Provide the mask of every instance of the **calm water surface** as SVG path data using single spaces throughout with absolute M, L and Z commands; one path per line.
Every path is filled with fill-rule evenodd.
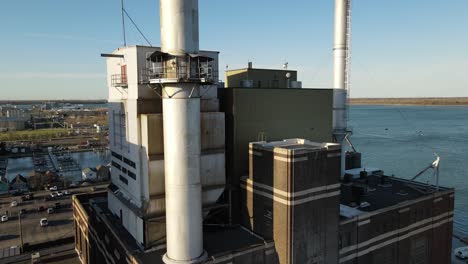
M 110 156 L 109 152 L 80 152 L 76 153 L 71 153 L 71 155 L 80 166 L 82 170 L 87 167 L 95 167 L 99 165 L 107 165 L 110 161 Z M 13 178 L 18 174 L 21 174 L 25 176 L 32 174 L 34 168 L 33 163 L 32 157 L 25 157 L 21 158 L 9 159 L 8 164 L 7 177 L 9 180 Z
M 350 119 L 349 124 L 353 130 L 352 142 L 363 155 L 363 166 L 382 168 L 388 176 L 392 174 L 404 178 L 411 178 L 428 165 L 435 159 L 434 152 L 441 157 L 440 173 L 440 185 L 456 188 L 455 199 L 455 209 L 454 232 L 468 235 L 468 107 L 428 106 L 352 106 L 350 110 Z M 429 179 L 432 171 L 421 176 L 420 180 L 425 182 Z

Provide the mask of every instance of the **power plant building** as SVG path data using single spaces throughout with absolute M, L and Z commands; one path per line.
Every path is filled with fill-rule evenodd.
M 226 88 L 218 88 L 218 52 L 198 50 L 198 0 L 161 0 L 161 47 L 127 46 L 106 54 L 109 97 L 109 136 L 111 155 L 111 183 L 106 191 L 73 196 L 75 247 L 82 263 L 151 263 L 292 264 L 315 263 L 450 263 L 450 256 L 455 190 L 386 176 L 382 170 L 362 168 L 359 153 L 344 151 L 343 146 L 348 134 L 345 119 L 345 86 L 334 89 L 302 89 L 294 70 L 243 69 L 226 72 Z M 335 58 L 342 65 L 344 47 Z M 341 8 L 346 0 L 336 0 Z

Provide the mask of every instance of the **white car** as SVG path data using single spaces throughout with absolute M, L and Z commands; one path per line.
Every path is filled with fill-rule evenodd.
M 53 186 L 48 189 L 51 191 L 57 191 L 58 190 L 57 186 Z
M 48 225 L 48 221 L 47 218 L 42 218 L 40 221 L 40 226 L 43 227 L 47 226 Z
M 62 193 L 65 195 L 70 195 L 70 192 L 67 190 L 66 190 Z
M 10 205 L 12 207 L 16 207 L 18 205 L 17 201 L 12 201 Z
M 53 198 L 54 198 L 58 196 L 57 193 L 53 192 L 49 195 Z
M 468 247 L 459 247 L 454 250 L 456 256 L 461 259 L 467 259 L 468 257 Z
M 63 193 L 61 191 L 57 191 L 56 193 L 58 197 L 64 196 L 63 195 Z
M 7 215 L 3 215 L 1 218 L 1 222 L 7 222 L 8 220 L 8 216 Z

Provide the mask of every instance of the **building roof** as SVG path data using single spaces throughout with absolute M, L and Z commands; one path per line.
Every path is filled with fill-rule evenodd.
M 357 178 L 348 179 L 342 182 L 341 189 L 341 195 L 340 202 L 342 206 L 340 208 L 340 215 L 345 218 L 351 218 L 358 215 L 379 210 L 412 201 L 425 196 L 431 196 L 439 192 L 453 191 L 453 189 L 441 187 L 438 192 L 433 186 L 399 178 L 385 176 L 381 170 L 377 173 Z
M 82 172 L 86 174 L 93 172 L 96 172 L 96 169 L 94 168 L 90 168 L 88 167 L 82 170 Z
M 238 226 L 230 227 L 208 227 L 206 225 L 203 229 L 204 247 L 211 259 L 215 260 L 222 256 L 248 249 L 252 249 L 257 246 L 260 247 L 265 247 L 266 241 L 255 235 L 243 228 Z M 162 257 L 166 250 L 165 248 L 153 250 L 142 250 L 136 241 L 120 223 L 119 219 L 111 213 L 107 206 L 107 197 L 91 198 L 89 194 L 82 194 L 75 196 L 88 214 L 92 212 L 96 212 L 112 230 L 117 236 L 118 240 L 125 245 L 126 250 L 133 253 L 131 254 L 142 263 L 146 263 L 163 264 Z
M 27 180 L 27 179 L 20 174 L 18 174 L 10 181 L 11 184 L 22 183 L 26 183 L 26 185 L 28 181 Z
M 251 70 L 266 71 L 277 71 L 292 72 L 296 72 L 297 74 L 297 70 L 283 69 L 274 69 L 258 68 L 238 68 L 240 69 L 236 69 L 226 70 L 226 72 L 237 71 L 247 71 Z

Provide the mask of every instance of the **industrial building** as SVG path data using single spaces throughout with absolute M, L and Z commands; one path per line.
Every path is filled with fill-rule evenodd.
M 235 264 L 366 263 L 450 263 L 454 190 L 386 176 L 378 169 L 362 168 L 360 153 L 344 151 L 349 132 L 346 122 L 348 56 L 349 0 L 336 0 L 334 57 L 335 61 L 334 89 L 301 89 L 296 71 L 255 69 L 251 65 L 246 69 L 227 71 L 225 88 L 218 88 L 218 52 L 198 50 L 198 0 L 161 0 L 161 47 L 125 46 L 102 56 L 106 58 L 109 95 L 109 133 L 111 154 L 111 183 L 106 191 L 73 196 L 75 247 L 82 263 L 231 263 Z M 441 247 L 435 241 L 444 241 Z
M 302 88 L 302 83 L 297 81 L 297 71 L 284 69 L 283 70 L 273 69 L 267 69 L 253 68 L 253 63 L 249 61 L 248 67 L 243 69 L 227 70 L 225 73 L 225 83 L 226 87 L 237 87 L 260 88 Z

